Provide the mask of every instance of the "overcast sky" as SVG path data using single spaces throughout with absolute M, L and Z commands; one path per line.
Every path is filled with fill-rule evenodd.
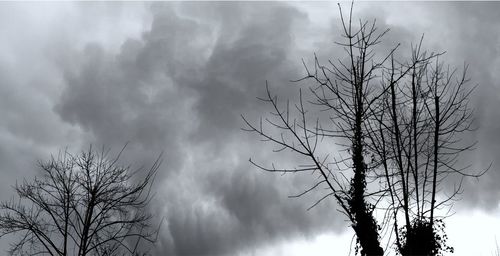
M 156 255 L 348 255 L 352 234 L 344 217 L 336 211 L 336 202 L 325 202 L 309 211 L 305 211 L 320 194 L 293 200 L 287 197 L 301 191 L 315 180 L 311 175 L 282 176 L 261 172 L 247 161 L 251 157 L 265 163 L 293 160 L 278 157 L 254 135 L 243 132 L 242 114 L 255 121 L 269 109 L 255 98 L 264 95 L 266 79 L 275 92 L 286 98 L 297 94 L 297 84 L 288 82 L 305 74 L 300 59 L 311 61 L 315 52 L 321 59 L 335 58 L 340 51 L 333 43 L 339 38 L 339 17 L 336 3 L 255 2 L 115 3 L 0 3 L 0 200 L 10 199 L 13 192 L 10 186 L 24 178 L 29 179 L 37 174 L 36 163 L 65 148 L 75 153 L 91 144 L 118 149 L 130 142 L 122 161 L 137 166 L 151 164 L 160 153 L 165 152 L 160 174 L 155 180 L 156 196 L 149 209 L 159 218 L 166 218 L 154 250 Z M 471 82 L 479 85 L 473 97 L 479 129 L 471 135 L 479 142 L 476 151 L 466 157 L 478 170 L 494 162 L 491 170 L 479 180 L 468 180 L 465 192 L 453 208 L 456 214 L 447 220 L 451 245 L 456 249 L 455 255 L 491 255 L 495 250 L 495 241 L 500 225 L 499 197 L 500 191 L 500 138 L 500 3 L 452 2 L 388 2 L 356 3 L 354 14 L 356 18 L 377 19 L 378 27 L 391 29 L 382 46 L 390 47 L 400 42 L 405 50 L 425 33 L 424 46 L 431 51 L 447 51 L 445 59 L 454 66 L 468 63 Z M 0 241 L 1 251 L 8 249 L 7 242 Z M 343 3 L 346 10 L 350 3 Z

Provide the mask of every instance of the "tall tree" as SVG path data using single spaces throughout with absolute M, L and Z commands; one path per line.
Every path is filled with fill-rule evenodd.
M 313 206 L 332 195 L 349 220 L 358 240 L 361 255 L 384 255 L 380 241 L 382 226 L 391 226 L 391 232 L 395 232 L 397 251 L 404 255 L 420 254 L 435 255 L 444 250 L 453 250 L 443 243 L 445 237 L 439 234 L 435 224 L 441 225 L 442 221 L 434 216 L 435 210 L 453 199 L 460 191 L 460 184 L 449 197 L 437 202 L 436 197 L 447 177 L 452 174 L 477 177 L 482 174 L 469 174 L 466 168 L 458 168 L 456 164 L 459 153 L 472 149 L 473 144 L 460 144 L 460 134 L 470 130 L 472 114 L 467 102 L 474 87 L 468 87 L 465 72 L 456 79 L 456 71 L 444 70 L 438 59 L 443 53 L 427 53 L 421 49 L 422 41 L 412 49 L 411 57 L 407 59 L 395 56 L 400 44 L 383 53 L 377 47 L 388 30 L 378 31 L 375 22 L 359 22 L 356 27 L 352 19 L 352 6 L 346 19 L 339 5 L 342 28 L 341 41 L 335 43 L 342 48 L 345 54 L 323 66 L 315 55 L 313 69 L 304 64 L 306 76 L 294 82 L 309 82 L 308 91 L 299 90 L 299 98 L 294 111 L 290 110 L 289 101 L 282 105 L 266 84 L 267 96 L 262 100 L 272 105 L 271 117 L 263 119 L 256 125 L 244 118 L 248 131 L 257 133 L 266 140 L 278 145 L 277 153 L 288 149 L 307 161 L 293 168 L 278 168 L 274 165 L 270 168 L 251 162 L 263 170 L 274 172 L 311 172 L 319 174 L 319 181 L 298 196 L 314 191 L 325 185 L 329 192 L 319 199 Z M 331 139 L 342 148 L 341 158 L 333 158 L 321 145 L 325 139 Z M 384 217 L 379 224 L 373 215 L 376 209 L 383 211 Z M 419 246 L 420 239 L 426 239 L 426 246 Z M 404 221 L 402 225 L 397 220 L 401 214 Z
M 467 66 L 464 67 L 461 73 L 456 69 L 444 68 L 444 64 L 438 60 L 444 54 L 429 54 L 422 50 L 422 39 L 412 50 L 411 59 L 406 62 L 399 61 L 396 65 L 394 59 L 386 70 L 382 86 L 387 93 L 379 103 L 384 110 L 372 115 L 374 119 L 369 133 L 371 141 L 370 146 L 377 159 L 382 175 L 391 194 L 390 203 L 394 220 L 393 224 L 395 232 L 398 232 L 397 214 L 402 211 L 404 219 L 403 236 L 396 236 L 399 251 L 404 255 L 437 255 L 444 251 L 452 251 L 451 247 L 446 246 L 442 218 L 435 217 L 436 210 L 449 203 L 461 192 L 462 179 L 466 177 L 480 177 L 484 172 L 470 173 L 470 165 L 464 165 L 458 161 L 460 154 L 473 149 L 475 142 L 464 140 L 467 132 L 472 130 L 472 110 L 469 106 L 469 98 L 475 87 L 469 86 L 466 74 Z M 451 182 L 454 175 L 460 180 L 448 195 L 441 194 L 440 200 L 436 197 L 446 184 Z M 398 83 L 393 83 L 393 77 L 398 76 L 403 70 L 407 70 L 410 65 L 410 72 Z
M 279 108 L 277 97 L 273 97 L 268 90 L 268 96 L 265 101 L 271 103 L 274 109 L 273 115 L 279 117 L 277 122 L 266 119 L 270 125 L 283 132 L 279 137 L 273 137 L 271 133 L 266 133 L 261 123 L 259 127 L 253 125 L 245 119 L 250 131 L 256 132 L 268 140 L 272 141 L 285 149 L 289 149 L 301 155 L 307 156 L 311 162 L 300 168 L 286 169 L 271 169 L 260 167 L 269 171 L 291 172 L 304 171 L 320 171 L 320 182 L 316 183 L 312 188 L 305 191 L 306 194 L 325 182 L 331 192 L 317 202 L 329 196 L 334 196 L 348 218 L 361 246 L 361 255 L 383 255 L 383 250 L 380 244 L 378 230 L 378 225 L 373 215 L 373 206 L 366 199 L 367 174 L 369 170 L 366 163 L 366 144 L 365 122 L 369 120 L 370 110 L 370 105 L 375 104 L 377 94 L 370 85 L 395 48 L 383 58 L 378 60 L 374 59 L 374 49 L 387 31 L 378 32 L 374 23 L 360 23 L 359 27 L 355 28 L 352 21 L 352 5 L 349 16 L 346 20 L 340 10 L 344 41 L 336 43 L 344 48 L 346 55 L 344 59 L 339 58 L 337 63 L 330 61 L 331 67 L 322 66 L 316 57 L 313 73 L 304 65 L 307 73 L 305 77 L 296 81 L 312 80 L 317 84 L 309 89 L 315 99 L 314 104 L 328 111 L 333 125 L 328 128 L 318 120 L 313 124 L 308 123 L 301 90 L 299 103 L 296 107 L 299 113 L 296 119 L 290 119 L 290 111 L 288 106 L 284 111 Z M 315 153 L 319 137 L 334 138 L 342 143 L 349 151 L 349 155 L 341 160 L 333 160 L 334 166 L 330 165 L 331 159 L 327 156 L 320 156 Z M 337 167 L 341 164 L 345 164 L 352 169 L 352 175 L 350 179 L 334 171 L 332 167 Z M 286 140 L 287 136 L 292 140 Z

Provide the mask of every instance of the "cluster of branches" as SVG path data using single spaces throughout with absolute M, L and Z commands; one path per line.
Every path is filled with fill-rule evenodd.
M 385 54 L 377 54 L 377 47 L 388 30 L 378 31 L 375 22 L 361 22 L 356 27 L 352 19 L 352 5 L 348 18 L 344 17 L 339 5 L 342 25 L 342 41 L 335 43 L 344 50 L 345 56 L 323 66 L 315 55 L 313 69 L 304 64 L 306 75 L 295 82 L 308 82 L 307 95 L 300 89 L 295 111 L 290 110 L 288 100 L 284 106 L 267 86 L 267 98 L 260 99 L 272 106 L 271 118 L 261 119 L 257 126 L 243 117 L 248 131 L 257 133 L 265 140 L 279 146 L 275 152 L 289 150 L 305 158 L 306 162 L 294 168 L 268 168 L 251 161 L 260 168 L 272 172 L 311 172 L 319 176 L 319 181 L 299 195 L 303 195 L 326 186 L 329 192 L 313 205 L 332 196 L 349 220 L 357 238 L 362 255 L 383 255 L 387 248 L 382 248 L 380 240 L 382 233 L 395 234 L 396 251 L 403 255 L 437 255 L 445 251 L 454 251 L 445 242 L 443 216 L 438 217 L 436 211 L 444 206 L 449 206 L 461 191 L 462 178 L 468 176 L 479 177 L 482 173 L 469 174 L 470 166 L 460 166 L 459 153 L 473 149 L 474 144 L 462 140 L 464 133 L 472 129 L 472 110 L 469 105 L 469 98 L 475 87 L 469 86 L 465 66 L 461 72 L 445 66 L 439 59 L 444 53 L 428 53 L 422 49 L 422 39 L 416 46 L 412 46 L 409 58 L 397 57 L 398 44 Z M 329 154 L 322 154 L 318 147 L 326 139 L 331 139 L 347 153 L 336 159 Z M 450 195 L 442 196 L 445 183 L 453 183 L 451 175 L 457 175 L 459 179 Z M 374 216 L 374 210 L 383 211 L 382 225 L 378 224 Z M 311 116 L 312 109 L 328 115 L 320 114 Z M 351 174 L 346 176 L 345 170 L 351 170 Z
M 143 169 L 132 170 L 127 166 L 119 166 L 117 162 L 122 152 L 112 159 L 108 155 L 108 150 L 96 151 L 91 147 L 77 156 L 66 152 L 47 162 L 41 162 L 40 166 L 44 175 L 30 182 L 25 181 L 21 184 L 16 184 L 14 188 L 19 198 L 0 203 L 0 237 L 11 234 L 20 235 L 20 239 L 13 243 L 10 251 L 11 255 L 125 255 L 139 255 L 141 242 L 154 243 L 158 230 L 151 231 L 150 222 L 151 216 L 145 209 L 151 198 L 151 186 L 161 161 L 157 159 L 141 180 L 134 182 L 136 173 L 144 173 Z

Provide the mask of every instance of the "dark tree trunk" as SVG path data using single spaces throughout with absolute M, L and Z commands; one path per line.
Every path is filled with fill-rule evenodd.
M 363 89 L 361 85 L 356 88 L 358 92 L 356 96 L 356 115 L 352 153 L 354 175 L 351 181 L 349 208 L 354 220 L 353 225 L 354 230 L 361 246 L 361 255 L 382 255 L 384 253 L 379 241 L 378 226 L 373 216 L 373 207 L 365 200 L 366 180 L 366 175 L 367 167 L 364 160 L 363 153 L 363 139 L 362 124 L 363 102 L 361 95 Z
M 377 224 L 373 216 L 371 206 L 364 198 L 364 194 L 366 185 L 366 166 L 362 155 L 359 149 L 354 148 L 353 160 L 355 173 L 351 183 L 351 198 L 349 201 L 349 207 L 354 219 L 353 227 L 362 249 L 361 251 L 361 255 L 383 255 L 383 250 L 380 245 Z

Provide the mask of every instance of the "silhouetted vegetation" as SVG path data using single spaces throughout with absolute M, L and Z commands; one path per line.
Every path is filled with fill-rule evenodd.
M 402 229 L 400 232 L 401 240 L 403 241 L 399 250 L 402 255 L 443 255 L 443 252 L 447 252 L 454 253 L 454 248 L 446 245 L 447 240 L 447 236 L 444 230 L 445 226 L 443 221 L 439 219 L 434 222 L 432 226 L 429 220 L 423 219 L 414 219 L 409 228 Z
M 469 98 L 475 87 L 470 86 L 466 75 L 467 65 L 462 72 L 444 66 L 440 59 L 443 53 L 426 52 L 422 47 L 423 39 L 411 48 L 410 57 L 406 58 L 398 52 L 399 44 L 385 52 L 377 48 L 388 30 L 378 31 L 375 22 L 359 21 L 356 26 L 352 19 L 352 4 L 349 16 L 345 18 L 339 4 L 342 27 L 342 35 L 336 45 L 342 48 L 345 54 L 323 65 L 315 55 L 312 68 L 304 63 L 306 75 L 295 81 L 306 85 L 307 91 L 299 90 L 298 101 L 295 105 L 295 111 L 291 110 L 289 100 L 284 105 L 271 92 L 268 85 L 266 98 L 260 99 L 272 106 L 271 117 L 262 118 L 257 126 L 243 117 L 249 131 L 259 134 L 265 141 L 269 141 L 278 146 L 275 152 L 290 151 L 308 162 L 292 168 L 265 167 L 250 160 L 253 164 L 266 171 L 286 173 L 311 172 L 319 175 L 319 181 L 298 196 L 317 191 L 325 186 L 329 192 L 321 197 L 313 206 L 327 198 L 333 197 L 350 222 L 359 243 L 361 255 L 383 255 L 384 251 L 380 243 L 381 234 L 387 231 L 395 233 L 394 239 L 388 239 L 396 245 L 396 251 L 402 255 L 440 255 L 444 252 L 453 252 L 453 248 L 447 245 L 442 216 L 437 216 L 437 210 L 451 205 L 461 191 L 462 178 L 470 176 L 476 178 L 485 172 L 470 173 L 470 166 L 460 166 L 459 154 L 472 150 L 475 143 L 464 140 L 463 134 L 472 130 L 472 110 L 469 106 Z M 448 196 L 437 196 L 447 182 L 453 183 L 452 176 L 457 176 L 459 181 Z M 339 152 L 332 152 L 329 148 L 322 147 L 321 143 L 340 146 Z M 379 225 L 374 217 L 374 211 L 381 211 L 384 217 Z M 338 153 L 341 157 L 333 157 L 334 153 Z
M 161 161 L 157 159 L 149 170 L 132 170 L 127 166 L 119 166 L 118 162 L 121 152 L 116 157 L 110 158 L 107 151 L 98 152 L 90 147 L 88 151 L 75 155 L 65 152 L 46 162 L 39 163 L 43 175 L 32 180 L 14 186 L 18 198 L 0 204 L 0 236 L 13 234 L 17 241 L 13 243 L 10 252 L 13 255 L 140 255 L 140 242 L 152 243 L 156 240 L 157 229 L 152 230 L 149 222 L 152 216 L 145 209 L 151 198 L 151 186 Z M 135 174 L 145 175 L 135 182 Z

